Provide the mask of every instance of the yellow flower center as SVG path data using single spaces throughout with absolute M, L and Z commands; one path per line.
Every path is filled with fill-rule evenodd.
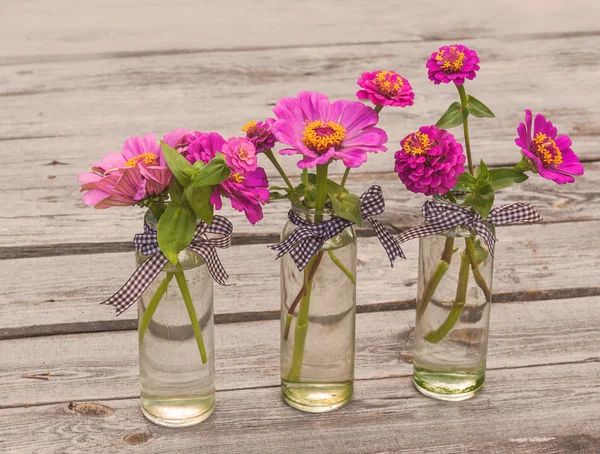
M 331 147 L 338 149 L 346 135 L 346 130 L 340 125 L 331 121 L 327 122 L 318 120 L 311 122 L 306 122 L 302 140 L 307 147 L 315 152 L 322 153 L 328 151 Z
M 376 75 L 374 82 L 377 87 L 382 95 L 389 97 L 393 97 L 397 95 L 402 86 L 404 86 L 404 83 L 402 79 L 399 75 L 392 71 L 379 71 Z
M 130 167 L 136 166 L 140 162 L 147 166 L 158 166 L 158 155 L 151 153 L 143 153 L 128 160 L 125 164 L 125 166 Z
M 245 177 L 238 172 L 234 173 L 231 173 L 230 178 L 229 176 L 230 180 L 231 180 L 237 183 L 241 183 L 244 181 Z
M 248 133 L 252 133 L 255 127 L 257 122 L 253 120 L 247 123 L 242 127 L 242 131 L 248 134 Z
M 463 52 L 457 50 L 457 46 L 450 46 L 448 53 L 445 49 L 440 50 L 435 57 L 436 61 L 441 63 L 441 69 L 443 69 L 445 73 L 456 73 L 463 67 L 465 56 Z
M 557 166 L 563 163 L 563 158 L 560 150 L 553 139 L 548 137 L 543 133 L 537 133 L 534 138 L 534 149 L 533 151 L 542 162 L 545 167 L 552 166 Z
M 409 136 L 405 141 L 403 145 L 403 150 L 408 154 L 415 155 L 420 155 L 426 153 L 433 145 L 428 135 L 420 132 L 416 132 Z

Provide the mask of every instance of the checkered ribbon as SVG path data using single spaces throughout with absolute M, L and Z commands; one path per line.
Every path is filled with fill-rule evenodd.
M 120 290 L 101 304 L 114 305 L 118 316 L 134 304 L 167 264 L 168 260 L 160 250 L 157 238 L 157 232 L 144 224 L 144 233 L 136 234 L 133 241 L 135 248 L 143 254 L 150 257 L 143 262 Z M 186 248 L 201 256 L 205 261 L 214 280 L 224 286 L 228 276 L 217 254 L 216 248 L 228 248 L 231 244 L 231 239 L 233 228 L 231 222 L 222 216 L 214 216 L 213 221 L 210 225 L 200 222 L 197 227 L 192 241 Z M 213 234 L 218 236 L 209 239 L 205 234 Z
M 463 226 L 474 231 L 484 239 L 492 256 L 494 252 L 494 245 L 497 240 L 494 234 L 490 229 L 489 224 L 496 226 L 520 223 L 539 223 L 542 219 L 531 205 L 519 202 L 501 206 L 491 210 L 485 221 L 478 213 L 451 204 L 428 201 L 423 206 L 422 213 L 427 223 L 418 227 L 408 230 L 398 236 L 398 240 L 402 243 L 412 239 L 436 234 L 447 231 L 458 226 Z
M 339 234 L 354 223 L 342 218 L 336 217 L 318 224 L 313 224 L 303 219 L 291 209 L 288 214 L 289 220 L 298 227 L 281 243 L 269 247 L 278 252 L 277 259 L 289 252 L 299 271 L 303 270 L 310 260 L 320 249 L 327 240 Z M 374 185 L 361 195 L 361 213 L 363 220 L 368 220 L 373 227 L 379 240 L 386 251 L 392 265 L 396 257 L 406 258 L 398 240 L 378 221 L 373 217 L 384 212 L 385 206 L 381 187 Z

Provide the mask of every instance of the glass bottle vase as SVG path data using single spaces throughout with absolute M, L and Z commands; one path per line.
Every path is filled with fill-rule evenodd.
M 413 366 L 415 387 L 424 395 L 440 400 L 455 401 L 464 400 L 474 396 L 483 388 L 485 377 L 492 287 L 493 259 L 484 241 L 466 228 L 458 227 L 444 234 L 420 238 L 414 360 Z
M 356 295 L 356 277 L 357 254 L 356 236 L 353 227 L 348 227 L 340 234 L 326 241 L 303 271 L 299 271 L 289 253 L 281 258 L 281 375 L 283 400 L 293 407 L 306 412 L 319 413 L 338 409 L 349 402 L 353 393 L 354 373 Z M 316 217 L 326 220 L 332 217 L 332 212 L 319 213 L 294 207 L 295 212 L 307 221 L 314 222 Z M 283 229 L 282 241 L 297 227 L 289 221 Z
M 152 422 L 166 427 L 186 427 L 202 422 L 212 414 L 215 402 L 214 361 L 213 279 L 204 260 L 192 251 L 180 251 L 178 267 L 168 263 L 138 301 L 138 328 L 141 393 L 141 406 L 144 416 Z M 139 266 L 147 257 L 138 252 L 136 257 Z M 155 230 L 156 224 L 150 215 L 146 219 Z

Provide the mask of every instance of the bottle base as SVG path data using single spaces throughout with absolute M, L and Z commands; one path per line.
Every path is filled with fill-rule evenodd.
M 301 411 L 312 413 L 323 413 L 337 410 L 348 404 L 352 398 L 353 390 L 353 382 L 333 383 L 303 383 L 291 382 L 283 380 L 281 387 L 283 400 L 292 407 Z
M 158 399 L 141 397 L 141 409 L 144 417 L 154 424 L 165 427 L 178 428 L 182 428 L 192 426 L 201 423 L 210 417 L 214 410 L 215 397 L 207 398 L 197 398 L 193 399 L 179 398 Z
M 442 380 L 442 378 L 448 378 L 447 374 L 436 379 L 433 377 L 428 377 L 428 380 L 424 380 L 416 374 L 413 379 L 413 383 L 416 389 L 425 396 L 438 400 L 445 401 L 461 401 L 471 399 L 481 392 L 483 388 L 485 379 L 484 375 L 472 380 L 465 381 L 464 376 L 462 380 Z

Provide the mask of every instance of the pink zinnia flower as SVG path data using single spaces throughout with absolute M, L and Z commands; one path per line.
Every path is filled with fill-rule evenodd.
M 247 124 L 243 126 L 242 131 L 246 133 L 246 138 L 252 142 L 256 148 L 256 153 L 264 152 L 265 150 L 272 149 L 275 145 L 276 140 L 271 130 L 271 128 L 275 120 L 271 118 L 267 118 L 264 122 L 260 121 L 259 122 L 253 121 L 248 122 Z
M 369 99 L 375 105 L 404 107 L 413 105 L 415 96 L 409 81 L 393 71 L 376 71 L 372 72 L 364 72 L 356 83 L 364 90 L 359 90 L 355 95 L 360 99 Z
M 83 196 L 83 203 L 102 209 L 114 206 L 131 206 L 148 197 L 152 197 L 160 194 L 166 190 L 169 184 L 172 174 L 168 168 L 154 134 L 151 133 L 141 137 L 131 137 L 125 142 L 121 153 L 113 152 L 104 156 L 101 162 L 92 163 L 93 171 L 80 174 L 78 178 L 83 183 L 81 191 L 87 191 Z
M 227 165 L 233 169 L 238 170 L 242 170 L 246 172 L 250 172 L 256 170 L 257 164 L 256 148 L 250 140 L 245 138 L 232 138 L 224 145 L 222 151 L 225 156 Z
M 254 145 L 247 139 L 232 138 L 229 142 L 217 133 L 200 134 L 197 139 L 190 143 L 187 151 L 183 154 L 192 164 L 198 160 L 207 163 L 219 153 L 225 154 L 226 160 L 229 155 L 232 168 L 230 177 L 217 186 L 209 201 L 218 210 L 222 208 L 222 196 L 228 197 L 233 208 L 239 211 L 243 211 L 250 223 L 254 224 L 263 218 L 262 207 L 269 199 L 268 180 L 263 168 L 250 165 L 238 156 L 241 149 L 254 151 Z M 236 159 L 230 158 L 238 153 Z
M 163 142 L 181 152 L 186 151 L 189 144 L 202 134 L 201 132 L 179 128 L 163 136 Z
M 566 135 L 557 136 L 557 128 L 541 114 L 536 115 L 532 130 L 532 111 L 527 108 L 525 122 L 520 123 L 517 130 L 519 137 L 515 139 L 515 143 L 521 147 L 522 153 L 534 163 L 540 175 L 559 184 L 571 183 L 575 181 L 573 175 L 581 175 L 585 172 L 583 166 L 571 148 L 572 140 Z
M 402 181 L 410 191 L 427 195 L 444 194 L 454 187 L 460 174 L 464 172 L 465 155 L 461 144 L 457 142 L 452 134 L 435 126 L 423 126 L 416 132 L 408 135 L 400 143 L 403 148 L 395 153 L 395 170 Z
M 358 167 L 367 161 L 367 152 L 387 151 L 383 144 L 387 141 L 387 135 L 382 129 L 374 127 L 378 121 L 378 115 L 372 108 L 357 101 L 338 101 L 331 103 L 325 94 L 311 92 L 300 92 L 297 98 L 281 98 L 273 110 L 278 119 L 273 126 L 273 132 L 277 140 L 292 147 L 280 151 L 281 154 L 288 155 L 300 154 L 305 157 L 297 163 L 300 169 L 325 164 L 332 160 L 341 159 L 346 167 Z
M 476 72 L 481 68 L 477 65 L 480 61 L 476 52 L 459 43 L 455 45 L 443 46 L 436 52 L 432 53 L 426 65 L 428 69 L 428 77 L 436 84 L 453 82 L 457 85 L 462 85 L 466 79 L 472 80 L 476 77 Z

